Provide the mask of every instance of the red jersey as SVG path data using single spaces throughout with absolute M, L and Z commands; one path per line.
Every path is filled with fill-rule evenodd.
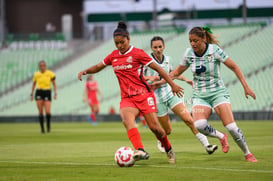
M 148 65 L 153 62 L 153 59 L 146 54 L 142 49 L 134 48 L 136 47 L 131 46 L 129 50 L 126 53 L 122 54 L 118 51 L 120 50 L 115 50 L 104 59 L 103 62 L 104 65 L 112 65 L 112 66 L 117 77 L 119 82 L 121 93 L 121 98 L 131 97 L 132 96 L 141 94 L 145 94 L 152 91 L 151 87 L 148 85 L 143 76 L 143 69 L 144 65 Z
M 88 96 L 88 98 L 93 98 L 97 97 L 97 93 L 96 95 L 98 89 L 98 85 L 96 81 L 87 81 L 86 84 L 86 88 Z

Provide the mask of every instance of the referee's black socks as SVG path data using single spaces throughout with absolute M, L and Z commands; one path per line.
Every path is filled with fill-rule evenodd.
M 47 132 L 50 132 L 50 124 L 51 118 L 51 114 L 46 114 L 47 126 Z
M 43 114 L 39 114 L 39 120 L 41 129 L 41 133 L 45 133 L 44 128 L 44 119 Z

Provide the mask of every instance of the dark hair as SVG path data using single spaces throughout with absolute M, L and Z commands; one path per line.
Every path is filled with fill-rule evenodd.
M 129 32 L 127 30 L 127 25 L 123 22 L 119 22 L 117 28 L 113 33 L 114 38 L 116 36 L 123 36 L 129 38 Z
M 205 38 L 207 43 L 211 44 L 215 44 L 219 46 L 219 41 L 215 38 L 217 37 L 203 28 L 201 27 L 195 27 L 191 29 L 189 33 L 190 34 L 194 34 L 201 38 Z
M 164 39 L 162 37 L 158 36 L 154 36 L 151 40 L 151 48 L 152 46 L 153 41 L 158 41 L 158 40 L 162 41 L 163 45 L 166 45 L 164 43 Z
M 40 65 L 42 63 L 46 64 L 47 63 L 43 60 L 39 61 L 38 65 Z

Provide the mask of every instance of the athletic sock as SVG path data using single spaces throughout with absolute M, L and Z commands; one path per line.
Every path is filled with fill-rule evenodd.
M 46 132 L 44 130 L 44 119 L 43 114 L 39 114 L 39 120 L 41 131 L 42 133 Z
M 51 114 L 46 114 L 47 124 L 47 132 L 50 132 L 51 126 L 50 127 L 51 119 Z
M 157 138 L 161 143 L 164 148 L 165 148 L 166 152 L 170 152 L 168 151 L 171 150 L 171 145 L 167 137 L 167 136 L 166 132 L 163 137 L 158 137 L 157 135 Z
M 96 113 L 94 112 L 93 111 L 90 115 L 90 117 L 92 121 L 92 122 L 96 122 Z
M 248 155 L 250 152 L 246 143 L 245 138 L 242 131 L 238 128 L 236 123 L 234 122 L 232 123 L 231 123 L 225 126 L 228 131 L 229 131 L 232 136 L 234 140 L 240 148 L 244 153 L 246 155 Z
M 142 119 L 141 121 L 143 126 L 146 126 L 146 122 L 145 119 Z
M 144 149 L 143 145 L 141 141 L 141 137 L 137 128 L 133 128 L 127 131 L 128 138 L 130 139 L 130 140 L 136 151 L 137 150 L 144 150 Z
M 207 136 L 214 137 L 219 138 L 217 139 L 222 139 L 224 136 L 224 134 L 218 131 L 210 125 L 208 124 L 206 119 L 201 119 L 196 121 L 195 120 L 194 125 L 199 132 Z
M 203 134 L 198 132 L 195 136 L 197 137 L 197 138 L 205 148 L 206 147 L 210 144 L 209 143 L 207 137 Z

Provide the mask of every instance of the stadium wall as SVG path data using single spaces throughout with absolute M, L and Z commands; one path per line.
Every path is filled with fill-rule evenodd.
M 49 22 L 53 24 L 56 28 L 55 32 L 62 32 L 61 22 L 61 18 L 63 14 L 71 14 L 73 19 L 73 33 L 75 36 L 82 37 L 82 20 L 81 13 L 83 9 L 82 4 L 83 0 L 23 0 L 6 0 L 6 20 L 7 18 L 6 24 L 8 33 L 40 33 L 45 32 L 45 25 Z
M 234 116 L 235 120 L 273 120 L 273 112 L 271 111 L 260 111 L 256 112 L 254 111 L 252 112 L 234 112 Z M 38 122 L 37 116 L 0 116 L 0 123 L 25 123 Z M 86 115 L 60 115 L 56 116 L 52 116 L 52 121 L 55 122 L 87 122 Z M 97 117 L 97 121 L 100 122 L 121 122 L 121 120 L 120 115 L 115 114 L 117 115 L 98 115 Z M 218 121 L 220 120 L 217 114 L 213 113 L 210 117 L 210 120 Z M 179 120 L 179 119 L 176 115 L 172 114 L 170 114 L 171 120 Z

